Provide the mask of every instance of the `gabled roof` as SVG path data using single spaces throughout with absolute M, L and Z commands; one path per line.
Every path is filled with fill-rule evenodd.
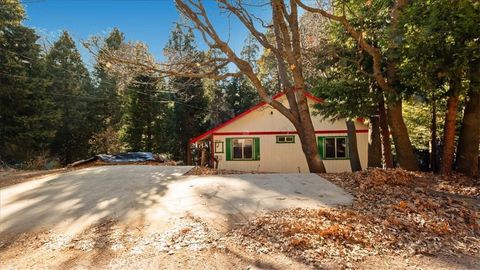
M 263 101 L 255 105 L 247 110 L 243 112 L 223 123 L 194 138 L 190 139 L 190 143 L 194 143 L 205 138 L 214 133 L 218 130 L 226 126 L 247 115 L 259 108 L 263 106 L 268 105 L 267 103 Z M 309 98 L 317 103 L 321 103 L 324 101 L 320 98 L 316 97 L 310 93 L 309 92 L 305 92 L 306 97 Z M 276 99 L 277 99 L 285 95 L 284 91 L 279 93 L 278 93 L 271 98 Z

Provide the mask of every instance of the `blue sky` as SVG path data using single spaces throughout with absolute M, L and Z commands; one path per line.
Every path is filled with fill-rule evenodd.
M 92 64 L 91 59 L 85 49 L 81 48 L 80 41 L 88 39 L 92 35 L 107 34 L 112 28 L 117 27 L 126 34 L 126 40 L 141 41 L 146 43 L 157 59 L 162 60 L 162 52 L 174 23 L 180 19 L 172 0 L 24 0 L 27 16 L 26 25 L 35 28 L 41 36 L 50 41 L 54 41 L 62 30 L 67 30 L 75 39 L 83 57 L 87 63 Z M 204 2 L 213 24 L 216 25 L 220 34 L 227 38 L 230 28 L 230 44 L 236 51 L 240 51 L 248 31 L 237 21 L 222 14 L 213 1 L 205 0 Z M 269 16 L 269 11 L 265 8 L 255 9 L 256 14 L 262 17 Z M 205 48 L 204 44 L 198 38 L 199 48 Z

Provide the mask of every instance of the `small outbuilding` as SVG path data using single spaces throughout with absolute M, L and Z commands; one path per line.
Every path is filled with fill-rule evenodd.
M 193 145 L 202 146 L 210 149 L 211 159 L 216 161 L 218 169 L 245 171 L 272 172 L 309 172 L 308 167 L 297 132 L 291 122 L 279 112 L 265 102 L 260 103 L 222 124 L 190 140 Z M 307 97 L 317 140 L 319 152 L 328 172 L 340 172 L 351 171 L 349 158 L 347 130 L 345 119 L 341 119 L 333 121 L 327 119 L 315 112 L 314 105 L 323 101 L 307 92 Z M 367 165 L 368 155 L 368 126 L 360 121 L 355 121 L 357 144 L 361 164 L 364 169 Z M 280 93 L 273 97 L 288 107 L 288 102 L 284 93 Z

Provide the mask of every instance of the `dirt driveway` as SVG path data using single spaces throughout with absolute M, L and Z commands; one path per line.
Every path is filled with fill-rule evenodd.
M 353 198 L 340 188 L 314 174 L 253 174 L 222 176 L 182 176 L 192 167 L 166 166 L 133 166 L 116 166 L 94 167 L 46 177 L 0 189 L 0 250 L 3 261 L 13 268 L 37 267 L 60 268 L 68 267 L 87 268 L 92 266 L 108 268 L 127 268 L 150 267 L 166 266 L 160 259 L 155 266 L 150 265 L 151 259 L 140 263 L 146 254 L 158 254 L 162 250 L 166 255 L 181 254 L 187 246 L 204 250 L 219 249 L 225 260 L 241 265 L 258 265 L 258 257 L 253 261 L 242 259 L 246 255 L 222 242 L 222 233 L 251 216 L 262 212 L 282 208 L 331 206 L 350 203 Z M 287 269 L 298 262 L 279 259 L 271 254 L 262 263 L 284 264 Z M 204 252 L 193 260 L 182 258 L 178 262 L 197 261 L 203 267 L 206 263 L 202 256 L 212 257 Z M 168 259 L 172 268 L 178 267 L 176 260 Z M 57 251 L 58 255 L 48 255 L 51 260 L 45 260 L 44 256 Z M 231 252 L 237 253 L 237 263 L 232 259 Z M 223 264 L 222 267 L 237 267 Z

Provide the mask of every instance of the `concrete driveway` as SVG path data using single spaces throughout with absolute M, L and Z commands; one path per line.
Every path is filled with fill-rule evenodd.
M 342 189 L 314 174 L 251 174 L 216 176 L 182 176 L 192 167 L 182 166 L 152 166 L 129 165 L 125 166 L 115 166 L 93 167 L 58 175 L 50 176 L 0 189 L 0 234 L 15 234 L 45 229 L 71 234 L 76 234 L 106 218 L 113 219 L 125 224 L 140 224 L 154 230 L 160 230 L 170 219 L 187 215 L 197 216 L 218 228 L 228 229 L 230 225 L 244 221 L 250 216 L 260 212 L 283 208 L 298 207 L 306 208 L 325 207 L 351 203 L 352 197 Z

